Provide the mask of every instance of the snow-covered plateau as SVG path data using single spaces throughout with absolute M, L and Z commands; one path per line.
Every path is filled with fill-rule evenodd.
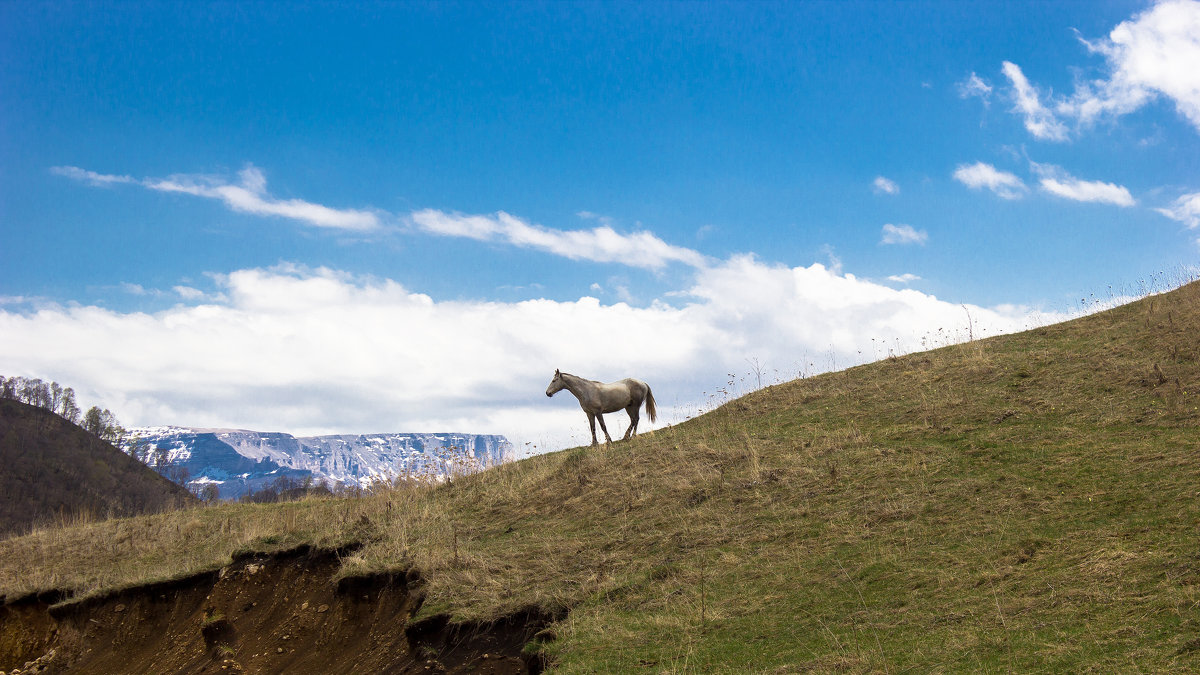
M 170 426 L 132 429 L 124 450 L 135 454 L 161 474 L 196 489 L 210 483 L 216 485 L 221 499 L 233 499 L 278 484 L 283 477 L 294 483 L 323 482 L 332 488 L 343 486 L 366 486 L 407 476 L 430 480 L 443 480 L 447 475 L 468 473 L 513 459 L 513 445 L 503 436 L 454 433 L 400 433 L 295 437 L 289 434 L 225 429 L 202 429 Z

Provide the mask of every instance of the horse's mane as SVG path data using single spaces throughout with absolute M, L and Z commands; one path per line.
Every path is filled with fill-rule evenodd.
M 569 373 L 561 373 L 564 375 L 569 375 L 574 378 L 595 384 L 605 384 L 601 381 L 596 380 L 592 380 L 585 378 Z

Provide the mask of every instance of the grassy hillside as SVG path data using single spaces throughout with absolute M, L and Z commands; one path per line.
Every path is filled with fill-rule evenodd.
M 197 499 L 185 489 L 162 477 L 141 463 L 52 412 L 14 400 L 0 399 L 0 537 L 27 532 L 36 524 L 90 517 L 124 516 L 160 511 L 196 503 Z
M 11 596 L 57 587 L 85 594 L 222 566 L 234 550 L 365 541 L 367 545 L 342 561 L 342 576 L 418 567 L 428 598 L 416 620 L 444 612 L 461 621 L 494 618 L 531 605 L 570 613 L 535 645 L 557 661 L 556 672 L 1093 671 L 1175 672 L 1200 669 L 1200 396 L 1200 284 L 1072 322 L 908 356 L 780 385 L 734 400 L 690 422 L 611 446 L 544 455 L 434 488 L 400 489 L 360 500 L 315 500 L 283 505 L 226 505 L 144 518 L 85 524 L 0 542 L 0 591 Z

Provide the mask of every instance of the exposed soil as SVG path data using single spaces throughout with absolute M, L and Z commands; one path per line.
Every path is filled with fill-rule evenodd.
M 439 673 L 523 674 L 541 672 L 540 659 L 521 654 L 526 643 L 556 618 L 531 610 L 488 624 L 453 624 L 440 615 L 409 624 L 421 602 L 420 581 L 414 576 L 388 575 L 332 581 L 338 567 L 339 552 L 302 549 L 285 553 L 242 557 L 221 570 L 176 581 L 125 590 L 108 596 L 58 604 L 53 594 L 22 598 L 0 606 L 0 672 L 25 673 Z

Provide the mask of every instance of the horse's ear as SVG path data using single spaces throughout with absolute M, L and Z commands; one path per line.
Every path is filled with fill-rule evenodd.
M 555 373 L 556 377 L 560 376 L 561 374 L 562 373 L 558 370 L 560 369 L 556 369 Z

